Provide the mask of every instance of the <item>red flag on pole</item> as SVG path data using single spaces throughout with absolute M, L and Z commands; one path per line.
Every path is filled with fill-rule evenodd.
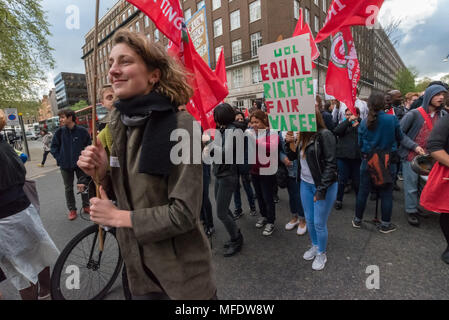
M 360 76 L 360 67 L 350 27 L 346 27 L 335 34 L 332 38 L 332 43 L 331 52 L 326 79 L 326 93 L 333 96 L 338 100 L 344 103 L 354 115 L 356 114 L 355 109 L 355 103 L 357 91 L 357 86 Z
M 315 42 L 318 43 L 325 39 L 329 36 L 340 30 L 345 26 L 360 25 L 373 26 L 375 25 L 378 13 L 384 1 L 385 0 L 333 0 L 329 8 L 325 24 L 324 25 L 317 35 Z
M 320 53 L 318 49 L 309 26 L 307 23 L 303 24 L 303 20 L 302 7 L 300 10 L 300 14 L 293 36 L 294 37 L 299 35 L 308 34 L 310 35 L 310 45 L 312 49 L 312 61 L 317 59 L 319 57 Z
M 175 44 L 179 47 L 181 40 L 181 32 L 184 20 L 183 16 L 183 12 L 180 5 L 179 0 L 126 0 L 135 6 L 148 16 L 155 24 L 157 28 Z
M 218 58 L 215 70 L 215 75 L 222 81 L 224 86 L 227 88 L 227 78 L 225 62 L 224 53 L 224 49 L 222 48 L 221 52 Z
M 215 127 L 214 122 L 210 121 L 211 115 L 207 114 L 220 102 L 227 96 L 229 92 L 227 86 L 225 86 L 222 80 L 213 72 L 196 51 L 190 38 L 188 35 L 188 42 L 183 41 L 184 50 L 183 53 L 183 60 L 186 68 L 192 75 L 191 80 L 191 84 L 194 90 L 194 95 L 186 108 L 201 124 L 204 130 Z

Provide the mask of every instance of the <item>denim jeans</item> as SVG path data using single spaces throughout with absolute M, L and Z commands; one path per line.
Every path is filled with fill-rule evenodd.
M 330 186 L 327 190 L 325 199 L 314 202 L 314 197 L 316 190 L 315 185 L 306 182 L 302 180 L 300 186 L 301 199 L 304 210 L 307 226 L 312 244 L 313 245 L 318 247 L 319 254 L 326 252 L 328 237 L 327 221 L 337 196 L 338 187 L 338 183 L 336 182 Z
M 267 223 L 274 224 L 275 220 L 275 207 L 273 189 L 273 184 L 275 183 L 276 177 L 275 175 L 258 175 L 252 174 L 252 179 L 255 190 L 257 197 L 260 212 L 262 217 L 264 217 L 267 219 Z
M 370 175 L 367 170 L 367 160 L 362 160 L 360 171 L 360 182 L 359 191 L 356 202 L 356 207 L 355 220 L 359 222 L 363 219 L 363 215 L 365 210 L 368 196 L 371 190 L 371 179 Z M 388 226 L 390 225 L 392 213 L 393 201 L 392 203 L 393 184 L 389 184 L 382 188 L 378 189 L 379 194 L 381 201 L 381 206 L 382 216 L 381 221 L 383 225 Z M 396 172 L 396 164 L 390 164 L 390 174 L 393 176 Z
M 300 217 L 304 218 L 304 212 L 301 200 L 300 193 L 300 182 L 295 179 L 297 178 L 293 177 L 290 177 L 289 175 L 288 180 L 287 189 L 289 196 L 289 202 L 290 210 L 293 215 L 297 215 Z
M 235 209 L 242 209 L 242 206 L 240 190 L 240 176 L 241 178 L 242 184 L 246 194 L 250 208 L 255 208 L 255 204 L 254 193 L 251 184 L 251 179 L 250 174 L 240 174 L 239 172 L 238 178 L 237 187 L 234 193 L 234 201 Z
M 227 231 L 231 237 L 231 239 L 237 239 L 239 235 L 238 232 L 238 228 L 236 222 L 232 219 L 232 214 L 229 208 L 233 192 L 234 192 L 237 184 L 237 175 L 230 175 L 223 177 L 216 177 L 215 182 L 215 195 L 216 203 L 217 215 L 220 220 L 224 225 Z
M 417 206 L 418 208 L 418 181 L 419 177 L 417 173 L 415 173 L 411 167 L 411 162 L 405 161 L 402 162 L 403 178 L 403 185 L 404 193 L 405 209 L 406 213 L 417 213 L 418 211 Z
M 203 164 L 203 195 L 201 213 L 201 220 L 205 222 L 204 223 L 206 227 L 210 228 L 214 226 L 213 222 L 212 207 L 209 197 L 209 190 L 211 175 L 211 165 Z
M 41 164 L 44 165 L 46 161 L 47 157 L 50 152 L 51 151 L 44 151 L 43 156 L 43 158 Z
M 357 196 L 360 182 L 360 171 L 361 159 L 354 159 L 340 158 L 337 159 L 338 171 L 338 186 L 337 201 L 343 201 L 344 194 L 344 190 L 347 182 L 351 177 L 352 180 L 352 185 L 354 190 Z
M 70 211 L 77 209 L 76 204 L 73 186 L 75 173 L 78 180 L 85 175 L 83 171 L 77 167 L 72 169 L 61 169 L 60 168 L 65 188 L 65 192 L 66 202 L 67 206 Z M 90 206 L 88 194 L 81 194 L 82 200 L 82 204 L 83 208 Z

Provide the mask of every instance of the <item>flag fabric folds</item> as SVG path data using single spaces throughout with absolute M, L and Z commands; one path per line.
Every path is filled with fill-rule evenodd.
M 333 0 L 329 8 L 325 24 L 324 25 L 317 35 L 315 42 L 318 43 L 322 41 L 331 35 L 336 33 L 346 26 L 358 25 L 373 26 L 375 25 L 378 13 L 384 1 L 385 0 Z
M 338 100 L 342 102 L 350 109 L 353 114 L 356 114 L 355 109 L 355 103 L 357 91 L 357 84 L 360 78 L 360 67 L 350 27 L 346 27 L 332 36 L 332 44 L 330 57 L 326 79 L 326 93 L 333 96 Z
M 184 21 L 183 12 L 180 5 L 179 0 L 126 0 L 132 4 L 148 16 L 154 23 L 159 30 L 177 46 L 179 46 L 181 41 L 181 32 Z

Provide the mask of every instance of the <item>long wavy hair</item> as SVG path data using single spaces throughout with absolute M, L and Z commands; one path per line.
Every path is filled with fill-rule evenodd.
M 372 93 L 369 98 L 368 101 L 368 105 L 369 111 L 367 121 L 367 127 L 369 130 L 373 130 L 376 128 L 377 122 L 377 118 L 378 112 L 385 109 L 385 98 L 384 94 L 378 92 L 376 93 Z
M 183 66 L 167 53 L 164 47 L 147 39 L 143 34 L 133 32 L 124 29 L 116 32 L 113 39 L 113 46 L 122 43 L 127 45 L 139 55 L 143 60 L 150 72 L 158 68 L 161 72 L 160 81 L 155 85 L 154 90 L 168 97 L 171 101 L 177 105 L 184 105 L 188 103 L 193 94 L 193 90 L 188 83 L 189 74 L 183 67 Z

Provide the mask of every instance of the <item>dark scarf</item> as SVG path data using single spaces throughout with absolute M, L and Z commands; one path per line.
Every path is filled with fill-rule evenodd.
M 170 152 L 175 142 L 170 140 L 170 135 L 177 127 L 176 112 L 176 108 L 172 103 L 170 99 L 156 92 L 152 92 L 146 95 L 124 100 L 120 100 L 115 103 L 115 107 L 119 110 L 121 114 L 131 117 L 135 116 L 142 117 L 148 117 L 145 126 L 139 163 L 139 173 L 145 173 L 151 175 L 168 175 L 172 167 L 172 163 L 170 159 Z

